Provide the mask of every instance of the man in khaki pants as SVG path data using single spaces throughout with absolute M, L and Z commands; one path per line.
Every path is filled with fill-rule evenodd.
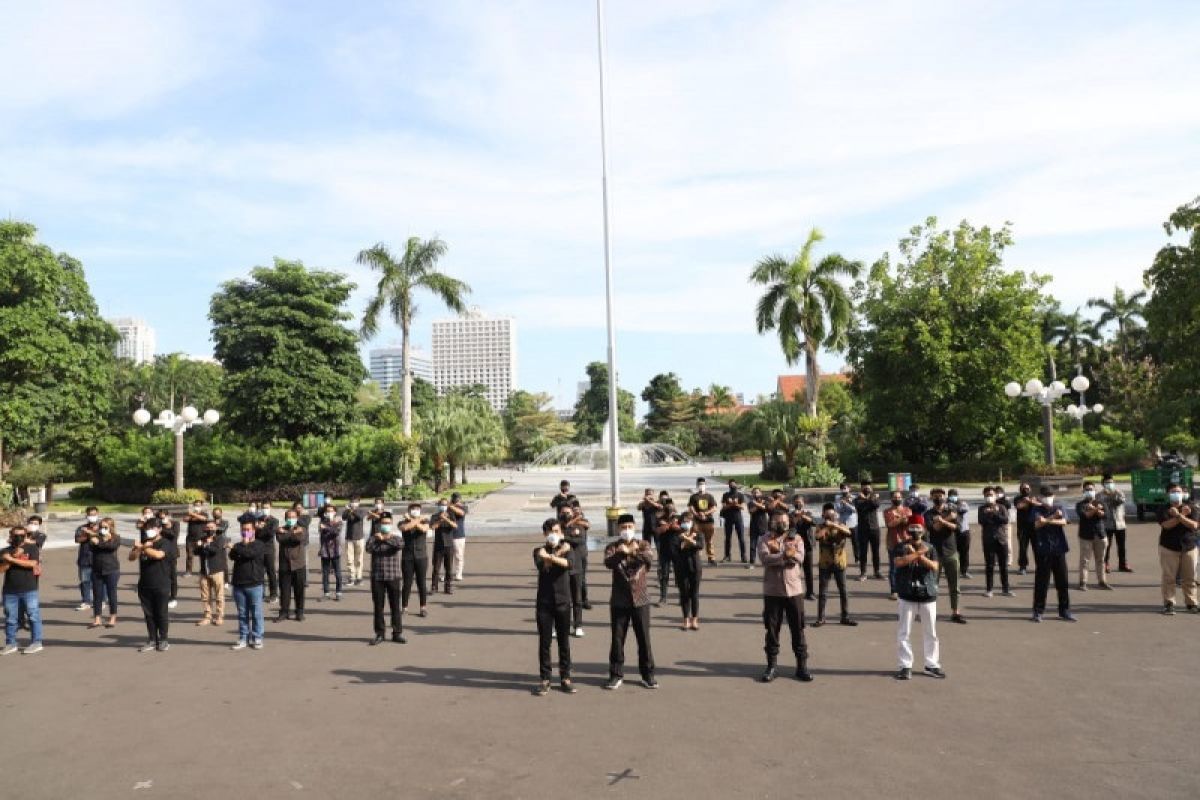
M 1184 503 L 1184 494 L 1181 485 L 1173 483 L 1168 486 L 1168 505 L 1157 513 L 1161 530 L 1159 544 L 1160 560 L 1162 568 L 1162 594 L 1164 603 L 1163 614 L 1170 615 L 1175 614 L 1176 578 L 1181 579 L 1185 604 L 1189 612 L 1200 613 L 1197 601 L 1196 578 L 1197 556 L 1197 531 L 1200 527 L 1200 510 L 1193 505 Z
M 364 528 L 367 517 L 367 512 L 360 508 L 361 499 L 357 496 L 351 496 L 347 508 L 342 512 L 341 516 L 344 523 L 347 580 L 350 585 L 359 585 L 363 580 L 363 566 L 365 547 L 365 533 Z
M 1107 512 L 1101 502 L 1097 497 L 1094 485 L 1090 481 L 1083 484 L 1083 499 L 1076 504 L 1079 528 L 1078 532 L 1080 554 L 1078 587 L 1080 591 L 1087 591 L 1089 565 L 1094 565 L 1099 588 L 1107 590 L 1112 588 L 1107 579 L 1104 567 L 1104 556 L 1107 549 L 1107 538 L 1105 533 L 1104 520 Z
M 705 478 L 698 478 L 696 482 L 696 490 L 690 497 L 688 503 L 688 509 L 692 511 L 696 530 L 703 537 L 704 543 L 705 555 L 709 564 L 716 564 L 714 543 L 715 533 L 715 525 L 714 518 L 717 508 L 717 504 L 713 495 L 707 492 Z
M 196 624 L 202 626 L 211 624 L 219 626 L 223 624 L 224 600 L 224 581 L 227 568 L 227 541 L 225 536 L 218 531 L 216 523 L 210 520 L 205 526 L 201 539 L 196 544 L 196 551 L 199 561 L 201 609 L 204 616 Z

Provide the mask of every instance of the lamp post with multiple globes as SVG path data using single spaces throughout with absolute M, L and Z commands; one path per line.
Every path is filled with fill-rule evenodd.
M 208 409 L 202 415 L 195 407 L 185 404 L 178 415 L 172 409 L 163 409 L 152 423 L 174 432 L 175 440 L 174 482 L 176 492 L 184 489 L 184 453 L 183 434 L 197 424 L 202 424 L 208 428 L 220 421 L 220 415 L 216 410 Z M 135 424 L 144 426 L 152 421 L 150 412 L 143 407 L 134 412 L 132 418 Z
M 1070 389 L 1082 395 L 1080 405 L 1070 404 L 1064 411 L 1056 408 L 1057 401 L 1068 393 L 1068 387 L 1061 381 L 1055 380 L 1047 386 L 1036 378 L 1028 380 L 1023 386 L 1015 381 L 1007 384 L 1004 389 L 1006 395 L 1010 398 L 1027 397 L 1033 399 L 1042 405 L 1043 437 L 1046 464 L 1055 466 L 1055 455 L 1053 429 L 1053 413 L 1058 410 L 1081 422 L 1088 413 L 1100 413 L 1104 410 L 1102 404 L 1096 404 L 1090 408 L 1083 404 L 1083 395 L 1090 386 L 1090 381 L 1084 375 L 1077 375 L 1071 382 Z

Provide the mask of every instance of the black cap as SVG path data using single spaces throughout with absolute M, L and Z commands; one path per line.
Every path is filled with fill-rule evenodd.
M 1055 494 L 1056 487 L 1052 485 L 1048 484 L 1043 484 L 1040 488 L 1040 494 L 1043 496 L 1051 496 Z
M 636 521 L 633 515 L 627 513 L 619 515 L 617 522 L 618 526 L 628 524 L 636 524 Z

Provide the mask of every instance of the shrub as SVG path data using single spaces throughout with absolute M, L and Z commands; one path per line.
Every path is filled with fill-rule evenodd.
M 95 492 L 91 485 L 72 487 L 68 492 L 68 498 L 73 501 L 84 502 L 92 502 L 101 499 Z
M 791 483 L 795 487 L 802 488 L 838 486 L 844 479 L 843 473 L 836 467 L 825 464 L 814 466 L 802 466 L 797 468 L 796 473 Z
M 7 482 L 13 486 L 22 489 L 46 486 L 63 477 L 70 470 L 64 465 L 49 461 L 44 461 L 38 458 L 23 458 L 16 460 L 5 476 Z
M 435 498 L 437 495 L 429 485 L 423 482 L 419 482 L 401 488 L 394 494 L 398 494 L 398 500 L 404 501 L 415 502 L 419 501 L 423 502 Z
M 165 488 L 154 491 L 150 498 L 150 503 L 154 505 L 188 505 L 197 501 L 203 501 L 208 498 L 203 490 L 186 488 L 179 491 Z

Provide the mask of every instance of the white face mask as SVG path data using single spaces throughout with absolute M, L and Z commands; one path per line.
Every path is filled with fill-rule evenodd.
M 546 540 L 547 544 L 552 548 L 556 547 L 560 544 L 562 540 L 562 536 L 556 533 L 552 533 L 547 535 Z
M 106 534 L 109 532 L 109 528 L 106 526 L 102 526 L 99 530 L 101 534 Z
M 383 508 L 383 504 L 381 503 L 376 503 L 374 507 L 376 511 L 377 510 L 382 510 Z
M 699 484 L 697 487 L 697 492 L 700 493 L 704 493 L 706 490 L 706 485 L 704 484 Z
M 408 512 L 409 517 L 413 518 L 417 518 L 421 516 L 421 513 L 420 509 L 410 509 Z
M 682 530 L 688 530 L 692 527 L 692 523 L 689 521 L 687 522 L 682 522 L 681 525 Z
M 995 496 L 990 494 L 985 496 L 985 502 L 990 504 L 994 502 L 995 500 Z
M 1103 488 L 1108 492 L 1114 491 L 1115 487 L 1114 483 L 1109 482 L 1104 484 L 1103 483 Z
M 350 504 L 350 508 L 352 509 L 356 509 L 360 506 L 358 502 L 351 502 Z
M 619 535 L 621 540 L 626 543 L 630 542 L 634 539 L 636 534 L 634 530 L 626 529 L 621 530 Z
M 87 522 L 91 524 L 97 523 L 99 519 L 97 515 L 88 515 L 86 518 Z
M 1095 490 L 1087 490 L 1082 494 L 1086 499 L 1090 500 L 1095 498 Z
M 27 526 L 27 531 L 31 533 L 37 533 L 40 529 L 40 525 L 37 523 L 29 523 Z
M 1044 496 L 1042 501 L 1045 506 L 1053 505 L 1055 497 L 1052 495 L 1048 496 Z
M 325 515 L 327 519 L 331 520 L 335 518 L 336 514 L 335 512 L 327 512 Z
M 1183 500 L 1183 494 L 1179 492 L 1171 492 L 1168 496 L 1169 502 L 1174 503 L 1181 503 Z

